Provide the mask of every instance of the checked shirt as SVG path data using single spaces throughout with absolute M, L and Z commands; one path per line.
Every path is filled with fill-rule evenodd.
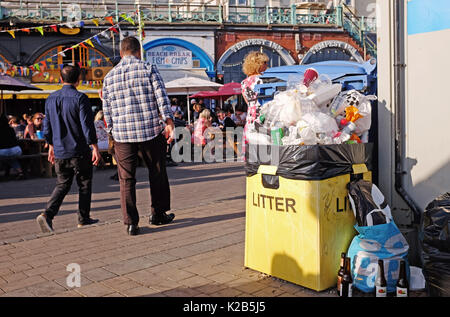
M 142 61 L 134 56 L 125 56 L 107 75 L 104 80 L 103 89 L 103 110 L 108 130 L 112 135 L 115 141 L 123 143 L 136 143 L 148 141 L 158 136 L 164 128 L 161 125 L 159 115 L 163 121 L 173 117 L 169 101 L 161 75 L 155 66 Z

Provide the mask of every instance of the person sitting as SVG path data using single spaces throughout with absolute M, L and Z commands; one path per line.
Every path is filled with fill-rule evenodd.
M 183 117 L 183 112 L 181 108 L 178 103 L 178 99 L 176 98 L 172 98 L 171 101 L 171 109 L 173 113 L 177 112 L 178 110 L 182 115 Z
M 203 110 L 202 106 L 200 104 L 196 103 L 195 105 L 194 103 L 193 110 L 194 110 L 193 115 L 194 122 L 199 119 L 199 116 L 200 114 Z
M 210 110 L 206 109 L 200 113 L 199 118 L 195 124 L 194 127 L 194 132 L 192 136 L 192 143 L 197 146 L 202 146 L 206 145 L 206 139 L 204 135 L 205 130 L 210 127 L 211 127 L 211 123 L 212 119 L 210 114 Z
M 246 122 L 246 116 L 247 116 L 246 112 L 245 112 L 238 108 L 235 112 L 234 117 L 233 119 L 237 126 L 245 126 Z
M 39 112 L 35 113 L 31 119 L 31 124 L 29 121 L 29 123 L 25 129 L 24 134 L 24 138 L 33 139 L 33 140 L 38 139 L 37 132 L 38 131 L 42 130 L 43 126 L 42 125 L 44 118 L 44 114 L 43 114 Z
M 21 167 L 17 157 L 21 155 L 22 151 L 18 143 L 15 132 L 13 128 L 9 126 L 7 118 L 3 115 L 0 115 L 0 159 L 7 165 L 5 168 L 5 176 L 9 175 L 10 167 L 16 172 L 17 179 L 23 179 L 24 175 Z
M 236 124 L 230 117 L 226 115 L 225 111 L 221 110 L 220 109 L 217 113 L 218 118 L 219 122 L 219 127 L 222 131 L 226 131 L 227 128 L 236 128 L 237 125 Z
M 174 114 L 174 123 L 175 127 L 186 127 L 186 122 L 187 121 L 183 120 L 183 115 L 181 111 L 175 111 Z
M 24 131 L 26 127 L 25 125 L 20 124 L 18 119 L 16 116 L 12 116 L 9 121 L 9 124 L 14 130 L 17 138 L 19 139 L 23 138 L 24 132 Z

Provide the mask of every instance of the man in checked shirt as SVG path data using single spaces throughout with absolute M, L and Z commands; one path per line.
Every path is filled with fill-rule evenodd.
M 139 41 L 134 37 L 127 37 L 122 40 L 120 46 L 121 61 L 105 76 L 102 92 L 103 110 L 108 130 L 113 136 L 120 184 L 121 206 L 124 221 L 129 235 L 137 235 L 139 231 L 139 216 L 136 204 L 136 168 L 138 160 L 138 150 L 141 152 L 149 173 L 151 200 L 151 208 L 150 223 L 155 225 L 168 224 L 176 217 L 173 213 L 167 214 L 170 209 L 170 191 L 168 177 L 166 171 L 166 152 L 167 144 L 173 141 L 174 130 L 173 115 L 163 81 L 156 67 L 141 60 L 141 47 Z M 166 124 L 165 130 L 161 125 L 159 115 Z

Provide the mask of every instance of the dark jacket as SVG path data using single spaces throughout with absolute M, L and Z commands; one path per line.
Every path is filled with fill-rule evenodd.
M 78 157 L 90 151 L 89 145 L 97 143 L 96 129 L 94 125 L 94 119 L 90 103 L 88 97 L 71 85 L 64 85 L 62 89 L 51 94 L 48 98 L 45 105 L 44 134 L 46 141 L 54 147 L 55 158 L 60 159 L 66 159 L 74 157 Z
M 0 115 L 0 149 L 5 149 L 12 148 L 18 145 L 18 143 L 15 132 L 13 128 L 9 126 L 8 121 L 8 120 L 5 115 Z
M 236 128 L 237 125 L 236 124 L 230 117 L 225 117 L 223 124 L 223 126 L 222 131 L 226 131 L 227 128 Z

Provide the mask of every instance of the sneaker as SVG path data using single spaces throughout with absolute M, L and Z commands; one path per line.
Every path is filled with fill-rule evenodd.
M 88 218 L 88 219 L 83 221 L 83 222 L 78 224 L 78 228 L 81 228 L 85 226 L 94 224 L 98 222 L 100 220 L 96 219 Z
M 149 222 L 154 225 L 160 225 L 167 224 L 171 222 L 172 222 L 175 217 L 176 216 L 172 213 L 169 214 L 163 213 L 158 215 L 159 214 L 151 215 L 149 221 Z
M 40 228 L 43 233 L 54 232 L 52 225 L 52 220 L 49 220 L 45 214 L 43 213 L 36 218 L 38 225 L 39 223 Z

